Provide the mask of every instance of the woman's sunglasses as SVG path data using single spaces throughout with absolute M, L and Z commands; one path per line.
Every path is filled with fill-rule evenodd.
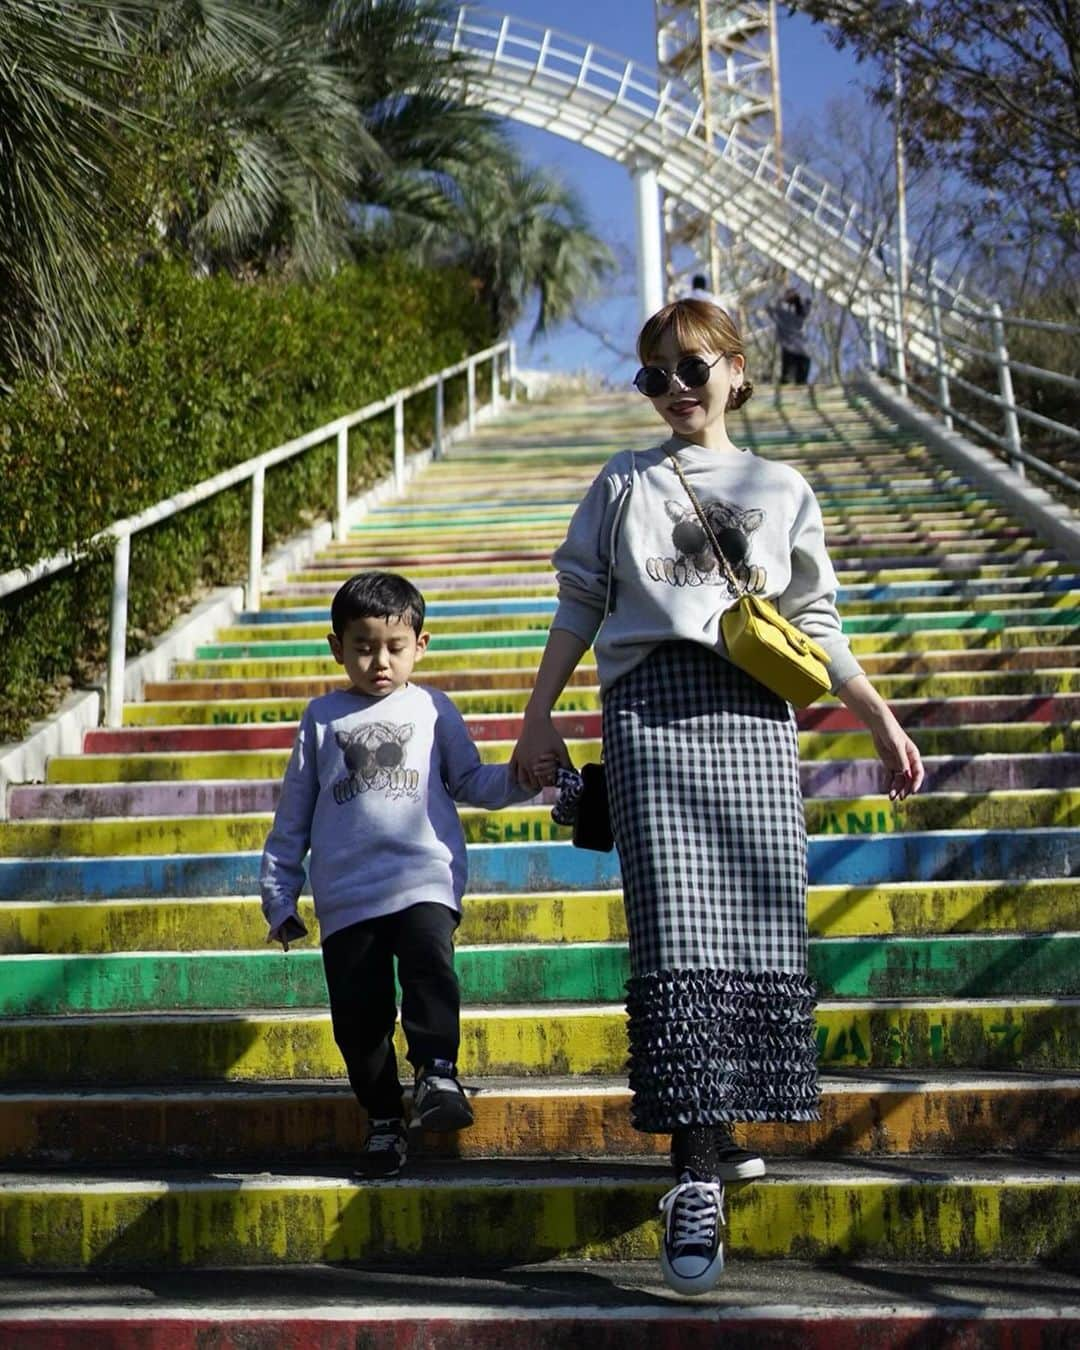
M 688 356 L 679 360 L 673 372 L 656 365 L 647 365 L 640 368 L 633 380 L 634 387 L 643 395 L 652 398 L 660 397 L 670 391 L 673 377 L 678 379 L 681 386 L 688 390 L 702 387 L 708 382 L 711 369 L 729 354 L 721 353 L 713 362 L 706 362 L 701 356 Z

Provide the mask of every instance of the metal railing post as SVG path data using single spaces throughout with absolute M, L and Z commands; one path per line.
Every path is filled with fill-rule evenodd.
M 946 428 L 951 431 L 955 427 L 951 412 L 951 401 L 948 374 L 945 362 L 941 322 L 939 293 L 936 287 L 931 291 L 931 316 L 937 373 L 938 395 Z
M 394 404 L 394 438 L 393 457 L 395 490 L 399 492 L 403 490 L 405 482 L 404 423 L 404 410 L 403 399 L 398 398 Z
M 467 366 L 467 430 L 471 434 L 475 431 L 476 419 L 476 396 L 475 363 L 471 358 Z
M 246 606 L 248 610 L 256 611 L 260 608 L 261 598 L 261 572 L 262 568 L 265 480 L 265 465 L 261 461 L 255 468 L 252 477 L 252 486 L 249 543 L 249 561 Z
M 499 353 L 495 352 L 492 356 L 491 365 L 491 412 L 494 414 L 498 412 L 500 395 L 499 380 Z
M 512 403 L 516 402 L 516 344 L 512 338 L 509 343 L 508 356 L 508 366 L 509 400 Z
M 1009 357 L 1005 337 L 1001 305 L 996 301 L 991 305 L 993 337 L 998 375 L 999 391 L 1004 404 L 1004 423 L 1005 437 L 1011 451 L 1010 460 L 1012 468 L 1022 477 L 1026 476 L 1025 467 L 1017 455 L 1022 449 L 1021 435 L 1016 410 Z
M 346 518 L 348 495 L 348 429 L 342 426 L 337 433 L 336 462 L 336 505 L 335 538 L 340 542 L 346 538 L 347 528 Z
M 435 402 L 434 445 L 434 459 L 441 459 L 444 455 L 445 391 L 443 379 L 440 375 L 436 383 Z
M 876 372 L 881 370 L 881 363 L 878 336 L 878 327 L 875 309 L 875 302 L 871 301 L 867 311 L 868 343 L 871 368 Z
M 113 557 L 113 579 L 110 614 L 109 646 L 106 701 L 106 726 L 121 727 L 123 713 L 130 560 L 130 535 L 125 533 L 116 540 Z
M 902 392 L 906 397 L 908 393 L 903 307 L 903 298 L 898 277 L 893 285 L 893 301 L 895 337 L 895 364 L 897 380 Z

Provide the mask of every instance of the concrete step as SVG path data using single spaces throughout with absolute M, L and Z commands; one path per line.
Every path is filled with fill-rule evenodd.
M 672 1178 L 653 1161 L 598 1163 L 418 1163 L 401 1179 L 374 1185 L 354 1182 L 345 1168 L 321 1172 L 205 1176 L 88 1174 L 72 1179 L 23 1172 L 0 1178 L 0 1264 L 10 1270 L 135 1270 L 419 1258 L 425 1263 L 460 1259 L 464 1251 L 477 1263 L 575 1258 L 626 1259 L 656 1257 L 660 1231 L 656 1207 Z M 887 1261 L 1038 1261 L 1076 1270 L 1080 1238 L 1080 1165 L 972 1164 L 874 1160 L 860 1165 L 777 1161 L 767 1179 L 727 1186 L 725 1245 L 732 1259 L 797 1257 L 835 1263 L 856 1259 Z
M 283 1011 L 97 1014 L 10 1018 L 0 1025 L 0 1087 L 155 1085 L 219 1081 L 339 1079 L 344 1073 L 327 1012 L 315 1008 Z M 814 1013 L 819 1063 L 823 1071 L 857 1070 L 1073 1072 L 1080 1055 L 1080 998 L 1014 998 L 1006 999 L 880 1000 L 822 1001 Z M 461 1074 L 482 1076 L 613 1075 L 624 1071 L 628 1053 L 622 1007 L 589 1005 L 464 1008 L 462 1017 Z
M 141 1089 L 83 1090 L 60 1087 L 54 1092 L 0 1091 L 0 1142 L 10 1167 L 172 1166 L 295 1165 L 349 1161 L 365 1135 L 365 1117 L 346 1083 L 345 1082 L 208 1083 Z M 951 1073 L 932 1077 L 893 1073 L 821 1078 L 821 1120 L 796 1124 L 758 1123 L 733 1127 L 737 1140 L 771 1159 L 914 1155 L 957 1157 L 999 1153 L 1015 1158 L 1037 1154 L 1080 1155 L 1080 1076 Z M 546 1077 L 538 1080 L 473 1078 L 465 1084 L 476 1117 L 473 1127 L 452 1135 L 424 1135 L 424 1156 L 450 1158 L 624 1157 L 645 1154 L 666 1161 L 669 1138 L 640 1132 L 630 1126 L 630 1094 L 621 1080 Z
M 185 897 L 161 895 L 120 900 L 8 900 L 0 906 L 0 951 L 4 954 L 235 950 L 265 951 L 266 927 L 257 896 Z M 875 886 L 810 886 L 808 894 L 808 923 L 812 936 L 867 937 L 969 933 L 1049 933 L 1072 928 L 1080 914 L 1080 877 L 1008 882 L 900 882 Z M 457 940 L 465 944 L 555 942 L 606 942 L 626 940 L 626 930 L 620 890 L 467 896 Z M 310 898 L 303 895 L 299 908 L 314 942 L 319 931 Z

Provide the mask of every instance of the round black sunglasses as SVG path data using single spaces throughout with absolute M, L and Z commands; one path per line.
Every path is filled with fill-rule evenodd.
M 729 354 L 721 353 L 713 362 L 706 362 L 702 357 L 693 355 L 680 358 L 673 373 L 658 365 L 647 365 L 640 368 L 634 378 L 633 385 L 643 395 L 654 399 L 670 392 L 673 375 L 686 390 L 701 388 L 708 382 L 711 369 Z

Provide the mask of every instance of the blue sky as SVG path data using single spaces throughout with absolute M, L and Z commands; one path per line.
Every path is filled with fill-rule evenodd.
M 632 250 L 634 239 L 633 197 L 628 172 L 618 164 L 559 137 L 512 122 L 511 133 L 528 161 L 554 169 L 576 190 L 586 206 L 594 230 L 612 246 Z M 821 29 L 801 15 L 787 15 L 781 6 L 779 28 L 781 80 L 785 134 L 805 118 L 813 120 L 830 99 L 860 93 L 865 76 L 847 52 L 836 52 Z M 503 10 L 515 17 L 557 29 L 655 68 L 654 7 L 650 0 L 513 0 Z M 529 348 L 526 342 L 534 320 L 531 314 L 516 329 L 520 365 L 563 370 L 589 368 L 618 381 L 631 379 L 632 371 L 599 340 L 570 323 Z M 629 345 L 637 325 L 636 301 L 626 294 L 590 306 L 583 312 L 591 327 Z

